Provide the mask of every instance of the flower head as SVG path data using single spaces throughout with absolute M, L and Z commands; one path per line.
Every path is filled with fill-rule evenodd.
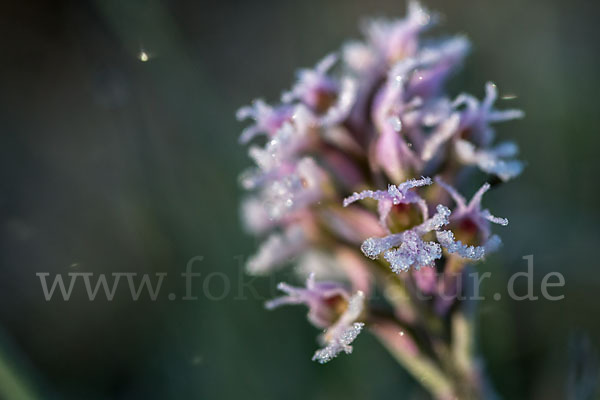
M 364 27 L 366 40 L 347 43 L 340 52 L 331 52 L 312 68 L 300 70 L 290 90 L 282 94 L 280 104 L 270 105 L 261 100 L 239 110 L 237 118 L 254 120 L 242 133 L 240 141 L 245 144 L 261 133 L 267 136 L 265 144 L 252 144 L 247 152 L 255 165 L 241 176 L 241 185 L 252 193 L 243 201 L 241 209 L 245 226 L 254 234 L 267 237 L 256 253 L 248 260 L 247 271 L 253 274 L 267 274 L 290 262 L 298 261 L 303 272 L 317 272 L 329 281 L 316 281 L 314 273 L 309 275 L 304 287 L 295 287 L 282 283 L 277 287 L 286 294 L 265 304 L 270 309 L 286 304 L 307 305 L 309 322 L 325 331 L 320 337 L 321 348 L 314 353 L 313 360 L 324 364 L 341 353 L 351 353 L 353 341 L 365 326 L 382 333 L 372 322 L 383 318 L 368 297 L 374 292 L 383 293 L 393 309 L 393 318 L 418 325 L 417 311 L 428 307 L 435 313 L 439 300 L 411 307 L 410 300 L 398 302 L 392 292 L 400 290 L 411 295 L 416 290 L 430 294 L 452 281 L 451 272 L 461 272 L 467 263 L 480 259 L 500 246 L 500 239 L 491 233 L 491 223 L 507 225 L 506 219 L 493 216 L 481 206 L 481 198 L 491 185 L 485 183 L 468 202 L 453 186 L 474 166 L 504 182 L 516 177 L 524 167 L 516 158 L 517 146 L 511 143 L 495 144 L 492 123 L 522 117 L 521 110 L 496 110 L 497 87 L 488 82 L 483 101 L 464 93 L 454 99 L 445 92 L 446 83 L 461 64 L 472 46 L 464 36 L 424 41 L 420 37 L 438 19 L 415 1 L 409 1 L 407 17 L 397 20 L 373 20 Z M 444 193 L 431 187 L 435 184 L 429 176 L 444 176 L 435 181 L 449 193 L 456 205 L 452 211 L 445 205 L 449 199 Z M 378 262 L 387 262 L 391 268 L 381 270 Z M 453 300 L 444 302 L 445 311 L 451 309 Z

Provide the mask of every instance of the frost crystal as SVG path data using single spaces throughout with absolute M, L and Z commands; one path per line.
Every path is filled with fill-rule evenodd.
M 411 266 L 415 265 L 415 270 L 423 266 L 433 266 L 434 260 L 441 258 L 441 248 L 439 244 L 432 242 L 425 242 L 414 231 L 407 231 L 403 236 L 403 241 L 399 248 L 385 252 L 384 257 L 390 264 L 392 271 L 396 273 L 407 271 Z
M 351 353 L 353 349 L 351 345 L 363 328 L 364 323 L 355 321 L 363 313 L 364 303 L 364 293 L 358 290 L 350 299 L 346 310 L 335 323 L 323 333 L 321 340 L 326 347 L 317 350 L 313 356 L 312 360 L 322 364 L 327 362 L 334 358 L 343 351 L 347 354 Z
M 324 348 L 317 350 L 313 356 L 312 360 L 322 364 L 328 362 L 337 356 L 341 352 L 343 351 L 347 354 L 351 354 L 353 349 L 350 344 L 355 340 L 362 330 L 364 323 L 356 322 L 349 327 L 345 328 L 339 336 L 329 342 Z
M 440 178 L 436 176 L 436 182 L 446 190 L 456 203 L 456 207 L 452 215 L 451 220 L 456 221 L 463 221 L 468 220 L 476 226 L 482 238 L 483 246 L 479 251 L 477 247 L 471 250 L 460 242 L 456 242 L 452 248 L 457 250 L 449 252 L 455 252 L 460 254 L 460 251 L 469 252 L 470 254 L 477 255 L 482 252 L 481 256 L 476 259 L 483 257 L 484 252 L 491 252 L 497 249 L 501 242 L 498 236 L 491 236 L 490 222 L 504 226 L 508 225 L 508 219 L 494 216 L 487 209 L 481 210 L 481 203 L 483 195 L 490 189 L 490 185 L 486 183 L 481 186 L 473 196 L 468 205 L 466 199 L 452 187 L 446 183 Z M 449 242 L 455 240 L 453 235 L 445 234 L 441 236 Z
M 438 204 L 436 214 L 421 224 L 411 229 L 405 231 L 401 233 L 389 235 L 383 238 L 370 238 L 363 242 L 361 249 L 366 256 L 375 260 L 382 253 L 384 253 L 384 257 L 390 264 L 392 271 L 399 273 L 408 270 L 412 265 L 417 270 L 423 266 L 432 266 L 435 260 L 441 258 L 442 253 L 440 245 L 434 242 L 426 242 L 420 237 L 431 231 L 437 231 L 443 226 L 449 223 L 448 218 L 450 211 L 447 207 Z
M 413 191 L 408 191 L 411 189 L 432 184 L 432 179 L 423 177 L 420 179 L 412 179 L 398 185 L 389 185 L 387 191 L 377 190 L 379 191 L 366 190 L 359 193 L 356 192 L 352 195 L 343 200 L 343 206 L 346 207 L 354 202 L 368 198 L 374 199 L 378 201 L 378 209 L 381 225 L 386 229 L 386 220 L 393 205 L 415 203 L 419 205 L 424 219 L 428 218 L 428 211 L 424 200 Z
M 455 241 L 454 234 L 450 231 L 440 231 L 436 232 L 436 236 L 439 243 L 446 248 L 448 252 L 455 253 L 464 258 L 470 258 L 468 259 L 478 260 L 482 258 L 485 253 L 485 249 L 480 246 L 469 246 L 464 244 L 460 241 Z

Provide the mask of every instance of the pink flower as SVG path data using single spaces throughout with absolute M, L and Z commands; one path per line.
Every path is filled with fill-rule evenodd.
M 412 179 L 398 185 L 389 185 L 387 191 L 379 191 L 365 190 L 359 193 L 356 192 L 352 195 L 343 200 L 343 205 L 346 207 L 354 202 L 368 198 L 374 199 L 378 201 L 378 208 L 380 223 L 387 230 L 387 225 L 386 220 L 391 210 L 392 206 L 400 204 L 417 204 L 420 208 L 424 219 L 428 219 L 428 210 L 425 201 L 414 192 L 409 190 L 411 189 L 432 184 L 432 179 L 423 177 L 420 179 Z
M 265 304 L 270 309 L 287 304 L 302 304 L 308 306 L 308 320 L 324 332 L 319 339 L 322 346 L 312 359 L 324 364 L 341 353 L 350 353 L 356 337 L 367 325 L 418 378 L 427 375 L 438 398 L 454 398 L 453 370 L 448 377 L 438 368 L 439 360 L 454 354 L 436 354 L 441 349 L 454 348 L 455 333 L 446 332 L 447 322 L 440 314 L 454 312 L 456 299 L 446 300 L 438 296 L 433 302 L 415 298 L 417 293 L 433 294 L 437 286 L 458 295 L 460 289 L 451 287 L 470 262 L 481 259 L 501 245 L 499 237 L 491 234 L 491 223 L 506 225 L 508 220 L 494 216 L 481 205 L 482 196 L 491 186 L 485 183 L 468 203 L 452 186 L 475 166 L 503 182 L 520 175 L 524 164 L 515 158 L 519 149 L 512 143 L 494 144 L 493 123 L 523 117 L 521 110 L 496 110 L 497 87 L 487 82 L 485 98 L 481 101 L 465 93 L 453 100 L 445 90 L 445 84 L 470 50 L 470 42 L 462 36 L 423 41 L 421 35 L 437 20 L 415 1 L 410 1 L 406 18 L 394 21 L 374 20 L 365 26 L 366 41 L 346 43 L 338 60 L 337 51 L 326 56 L 312 68 L 300 69 L 291 90 L 283 93 L 280 104 L 271 106 L 260 100 L 238 111 L 237 118 L 253 120 L 239 138 L 245 144 L 261 133 L 267 137 L 263 145 L 252 144 L 247 152 L 254 165 L 240 177 L 243 188 L 252 192 L 241 204 L 243 223 L 251 233 L 266 238 L 246 265 L 249 274 L 266 275 L 288 264 L 297 264 L 296 271 L 308 276 L 305 287 L 295 287 L 282 283 L 277 287 L 286 294 Z M 452 211 L 445 204 L 447 198 L 427 176 L 441 175 L 448 183 L 435 178 L 457 204 Z M 417 342 L 398 328 L 397 321 L 422 334 Z M 370 298 L 375 293 L 384 295 L 384 302 Z M 326 280 L 316 282 L 315 273 Z
M 494 132 L 489 123 L 501 122 L 521 118 L 525 115 L 521 110 L 512 109 L 499 111 L 492 108 L 497 97 L 497 86 L 491 82 L 487 82 L 485 88 L 486 95 L 483 101 L 479 102 L 475 97 L 467 94 L 462 94 L 458 96 L 454 102 L 454 107 L 464 106 L 465 108 L 462 113 L 460 129 L 463 131 L 468 130 L 468 140 L 469 140 L 481 146 L 489 146 L 494 138 Z
M 243 120 L 249 118 L 253 119 L 255 123 L 244 129 L 239 139 L 240 143 L 245 144 L 258 134 L 262 133 L 273 136 L 282 125 L 286 121 L 292 116 L 293 108 L 287 105 L 284 105 L 274 108 L 268 105 L 262 100 L 258 99 L 250 106 L 243 107 L 238 110 L 236 115 L 238 120 Z
M 316 351 L 312 359 L 321 363 L 325 363 L 336 357 L 339 353 L 344 352 L 348 354 L 352 352 L 351 344 L 362 330 L 364 323 L 356 321 L 363 311 L 364 295 L 361 291 L 357 291 L 354 295 L 350 296 L 346 289 L 336 282 L 315 282 L 313 273 L 307 279 L 305 288 L 292 287 L 284 283 L 279 283 L 278 288 L 288 294 L 267 302 L 265 307 L 272 309 L 287 304 L 306 304 L 309 308 L 308 319 L 315 327 L 326 328 L 325 332 L 321 335 L 320 340 L 324 347 Z M 340 314 L 339 305 L 345 306 L 345 310 Z
M 422 236 L 429 232 L 438 230 L 448 223 L 448 217 L 450 214 L 450 210 L 442 205 L 438 205 L 436 214 L 431 218 L 419 225 L 403 232 L 386 236 L 382 238 L 370 238 L 363 242 L 361 249 L 366 256 L 372 259 L 378 258 L 380 254 L 384 253 L 384 258 L 388 261 L 393 272 L 398 273 L 406 271 L 413 265 L 416 270 L 423 266 L 433 266 L 435 260 L 441 258 L 442 253 L 441 246 L 437 243 L 423 240 Z
M 504 226 L 508 225 L 508 219 L 493 216 L 488 209 L 481 209 L 481 204 L 482 196 L 488 191 L 490 187 L 489 183 L 484 183 L 473 196 L 469 202 L 451 186 L 447 184 L 440 178 L 436 176 L 436 182 L 446 190 L 455 202 L 456 206 L 450 219 L 454 222 L 471 225 L 475 227 L 480 236 L 483 247 L 464 246 L 460 241 L 452 245 L 450 243 L 454 242 L 454 236 L 450 231 L 438 232 L 438 240 L 447 244 L 449 249 L 464 256 L 470 254 L 469 258 L 480 259 L 485 253 L 485 251 L 493 251 L 498 248 L 501 243 L 499 237 L 491 234 L 490 222 Z

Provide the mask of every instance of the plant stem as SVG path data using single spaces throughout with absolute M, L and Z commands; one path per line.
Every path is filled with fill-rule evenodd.
M 373 324 L 370 328 L 375 335 L 401 365 L 402 365 L 438 400 L 447 400 L 456 398 L 454 388 L 452 383 L 440 368 L 420 352 L 415 342 L 408 332 L 402 330 L 400 326 L 393 322 L 381 320 Z

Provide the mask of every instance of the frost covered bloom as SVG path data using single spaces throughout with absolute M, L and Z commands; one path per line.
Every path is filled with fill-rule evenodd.
M 461 114 L 461 120 L 459 128 L 461 139 L 455 140 L 455 150 L 460 161 L 468 165 L 475 165 L 485 172 L 497 176 L 504 181 L 514 178 L 522 172 L 524 166 L 522 162 L 512 158 L 518 154 L 518 146 L 512 142 L 505 142 L 496 146 L 492 146 L 495 134 L 490 124 L 524 117 L 523 111 L 513 109 L 500 111 L 492 108 L 497 96 L 497 86 L 489 81 L 486 85 L 486 95 L 483 101 L 479 102 L 476 98 L 467 94 L 460 94 L 453 103 L 455 107 L 465 106 Z
M 450 214 L 450 210 L 446 207 L 442 205 L 438 205 L 436 214 L 430 219 L 415 227 L 399 233 L 389 235 L 383 238 L 369 238 L 362 244 L 361 249 L 366 256 L 375 260 L 380 254 L 384 253 L 384 257 L 391 265 L 391 270 L 397 273 L 407 271 L 413 264 L 417 270 L 423 266 L 432 266 L 435 260 L 441 258 L 441 248 L 439 243 L 423 241 L 422 236 L 431 231 L 437 231 L 449 222 L 447 218 Z
M 339 353 L 344 352 L 349 355 L 353 349 L 351 344 L 362 330 L 364 325 L 364 322 L 355 322 L 363 310 L 364 295 L 361 291 L 357 291 L 350 299 L 346 310 L 340 317 L 337 322 L 325 330 L 320 340 L 324 345 L 324 347 L 316 351 L 313 356 L 312 360 L 323 364 L 336 357 Z
M 304 69 L 299 71 L 298 76 L 298 81 L 289 92 L 283 92 L 282 99 L 283 103 L 290 103 L 296 100 L 299 101 L 317 114 L 321 115 L 320 121 L 324 125 L 334 124 L 342 121 L 348 114 L 353 105 L 356 93 L 356 87 L 355 80 L 349 76 L 345 76 L 338 80 L 328 75 L 328 71 L 333 67 L 337 60 L 336 54 L 330 54 L 316 64 L 315 69 Z
M 409 338 L 409 331 L 427 332 L 435 328 L 435 340 L 453 340 L 445 320 L 434 320 L 448 312 L 462 312 L 454 300 L 444 302 L 444 314 L 435 311 L 441 297 L 435 290 L 453 281 L 455 275 L 500 246 L 500 239 L 492 233 L 491 224 L 507 225 L 507 219 L 495 217 L 481 205 L 482 196 L 491 186 L 481 181 L 472 184 L 482 185 L 469 202 L 455 188 L 478 178 L 468 173 L 476 167 L 487 175 L 484 180 L 500 184 L 518 176 L 524 164 L 514 158 L 518 148 L 511 142 L 494 144 L 495 134 L 491 124 L 524 116 L 520 110 L 497 110 L 494 105 L 498 92 L 496 86 L 488 82 L 483 101 L 468 94 L 450 95 L 445 91 L 446 83 L 463 63 L 471 47 L 465 36 L 422 40 L 422 34 L 439 20 L 416 2 L 411 1 L 406 18 L 397 20 L 371 20 L 364 28 L 366 40 L 346 43 L 340 52 L 333 52 L 317 62 L 314 68 L 300 70 L 290 90 L 284 92 L 279 104 L 269 105 L 260 99 L 237 113 L 239 119 L 253 119 L 240 138 L 241 143 L 250 143 L 249 156 L 256 165 L 241 176 L 241 185 L 250 192 L 241 205 L 242 217 L 247 230 L 265 240 L 256 253 L 248 259 L 247 272 L 264 275 L 298 261 L 307 280 L 304 288 L 281 283 L 278 288 L 286 294 L 266 303 L 269 310 L 285 304 L 306 304 L 310 323 L 325 332 L 318 338 L 322 346 L 312 359 L 323 364 L 341 353 L 351 353 L 353 341 L 364 328 L 375 334 L 408 370 L 416 374 L 432 392 L 455 398 L 471 398 L 472 392 L 463 393 L 465 382 L 451 382 L 458 375 L 439 364 L 440 343 Z M 404 326 L 403 340 L 392 339 L 394 330 L 380 327 Z M 382 292 L 389 307 L 383 307 L 370 296 Z M 416 295 L 426 293 L 436 298 L 429 303 Z M 474 377 L 481 372 L 469 370 L 458 373 Z M 428 318 L 418 318 L 421 311 L 428 312 Z M 412 343 L 404 350 L 397 343 Z M 316 276 L 328 278 L 318 282 Z
M 279 290 L 284 291 L 286 295 L 267 302 L 265 306 L 271 309 L 287 304 L 305 304 L 309 307 L 308 319 L 317 328 L 327 328 L 320 339 L 324 347 L 315 352 L 313 359 L 321 363 L 328 362 L 342 352 L 349 354 L 353 351 L 351 344 L 362 330 L 364 323 L 356 322 L 363 310 L 364 293 L 358 290 L 352 297 L 341 284 L 334 282 L 315 282 L 314 273 L 311 273 L 307 279 L 305 288 L 297 288 L 284 283 L 278 285 Z
M 389 185 L 387 191 L 377 190 L 379 191 L 366 190 L 359 193 L 356 192 L 352 195 L 343 200 L 343 206 L 345 207 L 356 201 L 368 198 L 374 199 L 378 201 L 378 210 L 380 222 L 383 227 L 387 228 L 386 220 L 391 210 L 392 206 L 400 204 L 409 204 L 414 203 L 418 204 L 421 209 L 424 218 L 427 219 L 428 211 L 425 201 L 414 192 L 409 190 L 413 188 L 432 184 L 431 178 L 422 178 L 420 179 L 413 179 L 405 182 L 399 185 Z
M 258 99 L 250 106 L 244 107 L 239 109 L 236 115 L 239 121 L 249 118 L 254 119 L 255 123 L 244 130 L 240 137 L 240 143 L 247 143 L 257 135 L 262 133 L 273 136 L 282 125 L 286 121 L 292 116 L 292 107 L 282 105 L 276 109 L 268 105 L 262 100 Z
M 456 207 L 451 219 L 459 223 L 465 229 L 470 229 L 475 228 L 476 233 L 479 235 L 479 240 L 488 251 L 493 251 L 500 245 L 500 241 L 499 237 L 491 234 L 490 222 L 504 226 L 508 225 L 508 219 L 494 216 L 486 209 L 482 210 L 481 205 L 482 197 L 490 188 L 489 183 L 484 183 L 473 196 L 469 202 L 451 186 L 438 177 L 435 181 L 445 189 L 456 203 Z M 452 233 L 441 233 L 446 240 L 453 240 L 454 237 Z M 439 239 L 440 233 L 437 234 Z M 463 247 L 459 244 L 459 248 Z M 483 249 L 481 251 L 483 256 Z
M 303 304 L 307 305 L 309 309 L 308 318 L 311 323 L 319 328 L 325 328 L 330 325 L 335 319 L 336 308 L 341 307 L 343 303 L 347 303 L 350 295 L 343 285 L 336 282 L 315 282 L 315 273 L 310 273 L 304 288 L 294 287 L 282 282 L 278 285 L 278 289 L 286 293 L 286 295 L 269 301 L 265 304 L 266 308 L 271 309 L 287 304 Z

